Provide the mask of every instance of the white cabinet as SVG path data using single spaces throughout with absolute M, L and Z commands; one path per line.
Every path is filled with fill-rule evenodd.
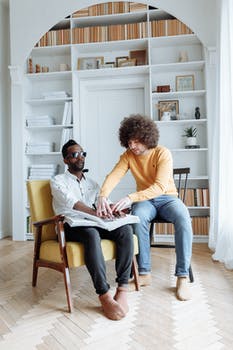
M 101 94 L 109 82 L 114 82 L 114 86 L 120 89 L 132 89 L 134 78 L 137 85 L 143 92 L 144 110 L 158 125 L 160 132 L 160 143 L 166 146 L 171 150 L 174 160 L 174 167 L 191 167 L 190 188 L 208 188 L 208 158 L 206 96 L 205 77 L 205 59 L 202 45 L 195 34 L 176 35 L 153 37 L 152 21 L 159 20 L 167 34 L 173 17 L 163 11 L 157 10 L 147 10 L 139 12 L 76 18 L 70 18 L 60 22 L 53 29 L 65 30 L 62 34 L 62 40 L 67 44 L 32 48 L 30 55 L 34 69 L 36 64 L 48 72 L 34 73 L 28 73 L 28 61 L 25 65 L 23 108 L 22 122 L 25 126 L 23 136 L 24 154 L 22 168 L 18 170 L 23 173 L 23 177 L 25 181 L 29 178 L 31 168 L 49 167 L 54 166 L 56 172 L 65 171 L 61 155 L 61 146 L 66 138 L 73 137 L 79 141 L 84 134 L 85 120 L 85 114 L 89 109 L 81 104 L 85 99 L 85 90 L 90 85 L 94 92 L 95 86 L 102 86 Z M 84 58 L 98 58 L 99 63 L 116 62 L 118 57 L 130 57 L 130 51 L 145 50 L 147 58 L 144 65 L 128 67 L 116 67 L 78 70 L 78 62 Z M 167 101 L 175 101 L 179 108 L 176 112 L 176 120 L 159 121 L 158 104 Z M 198 131 L 198 144 L 201 148 L 191 149 L 186 149 L 183 134 L 185 127 L 194 126 Z M 176 79 L 181 76 L 193 76 L 194 84 L 192 89 L 184 91 L 177 91 Z M 209 210 L 207 205 L 203 206 L 189 208 L 192 216 L 209 216 Z M 19 228 L 25 232 L 28 213 L 26 199 L 21 213 L 24 218 L 24 227 Z M 71 116 L 64 122 L 64 110 L 67 103 L 71 105 Z M 82 41 L 101 39 L 101 42 L 92 42 L 76 43 L 81 32 L 85 33 Z M 157 86 L 170 85 L 170 92 L 157 92 Z M 122 29 L 120 36 L 114 38 L 112 25 Z M 58 35 L 54 38 L 52 33 L 49 37 L 50 42 L 61 43 Z M 198 105 L 201 115 L 200 119 L 195 119 L 195 109 Z M 96 132 L 95 128 L 89 127 L 89 139 Z M 20 191 L 24 191 L 23 198 L 26 198 L 26 186 L 21 186 Z M 181 54 L 185 56 L 188 60 L 184 62 L 179 62 Z M 128 110 L 124 113 L 122 105 L 120 109 L 124 117 L 128 114 Z M 47 170 L 40 170 L 37 174 L 43 174 Z M 90 156 L 88 167 L 92 167 Z M 47 120 L 39 124 L 43 117 Z M 52 121 L 52 125 L 48 122 L 47 117 Z M 108 132 L 107 123 L 104 132 Z M 136 35 L 136 39 L 128 39 Z M 64 39 L 69 33 L 69 38 Z M 46 40 L 46 36 L 40 41 Z M 63 97 L 62 93 L 68 94 Z

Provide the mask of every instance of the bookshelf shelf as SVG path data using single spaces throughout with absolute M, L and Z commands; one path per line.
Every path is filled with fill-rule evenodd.
M 152 93 L 152 97 L 156 99 L 156 98 L 165 99 L 177 98 L 184 97 L 196 97 L 203 96 L 206 94 L 206 90 L 194 90 L 190 91 L 177 91 L 164 93 L 160 93 L 154 92 Z
M 106 14 L 87 16 L 88 10 L 85 15 L 79 17 L 74 14 L 58 23 L 51 28 L 51 33 L 42 37 L 37 46 L 33 48 L 29 56 L 32 60 L 33 66 L 33 73 L 28 73 L 28 60 L 25 65 L 22 126 L 23 124 L 22 149 L 27 151 L 26 144 L 36 145 L 50 142 L 54 143 L 53 152 L 24 152 L 22 167 L 22 177 L 27 181 L 30 167 L 46 164 L 58 165 L 58 172 L 63 171 L 64 167 L 60 150 L 67 137 L 76 139 L 85 144 L 85 139 L 82 135 L 84 129 L 89 127 L 87 115 L 81 101 L 92 102 L 87 98 L 94 95 L 96 87 L 101 86 L 107 95 L 107 82 L 114 81 L 124 94 L 129 85 L 129 79 L 136 90 L 144 89 L 144 113 L 150 116 L 157 123 L 160 133 L 160 143 L 171 150 L 174 160 L 174 167 L 190 167 L 189 185 L 198 188 L 208 188 L 207 156 L 208 152 L 207 136 L 208 119 L 205 100 L 206 96 L 205 72 L 206 66 L 205 51 L 198 37 L 194 34 L 183 34 L 152 37 L 154 20 L 164 22 L 167 29 L 174 17 L 162 10 L 156 9 L 150 9 L 145 5 L 145 9 L 133 12 Z M 116 57 L 130 57 L 130 51 L 145 50 L 147 58 L 144 65 L 121 67 L 78 70 L 78 62 L 79 58 L 101 57 L 104 63 L 109 62 L 116 62 Z M 179 102 L 178 120 L 160 121 L 156 107 L 159 101 L 174 100 Z M 198 127 L 200 149 L 185 149 L 182 136 L 184 128 L 191 125 Z M 100 28 L 113 25 L 125 30 L 125 41 L 121 36 L 115 37 L 115 31 L 112 35 L 107 34 L 107 42 L 104 37 L 96 36 L 104 41 L 95 42 L 93 38 L 97 32 L 92 28 Z M 194 90 L 186 91 L 176 91 L 175 82 L 178 75 L 194 75 Z M 55 120 L 53 125 L 45 125 L 25 126 L 28 117 L 37 119 L 41 116 L 49 116 Z M 76 43 L 75 30 L 92 29 L 92 41 Z M 209 206 L 190 207 L 189 208 L 192 217 L 209 217 Z M 63 98 L 42 98 L 43 92 L 66 91 L 69 97 Z M 159 85 L 169 85 L 172 91 L 165 93 L 154 92 Z M 35 73 L 35 64 L 47 67 L 49 71 L 45 73 Z M 186 51 L 189 59 L 185 62 L 179 62 L 180 51 Z M 25 217 L 25 227 L 21 227 L 22 232 L 26 231 L 26 218 L 29 214 L 29 210 L 25 211 L 25 205 L 20 217 Z M 200 106 L 201 119 L 194 119 L 195 106 Z M 22 188 L 24 198 L 26 199 L 26 188 L 18 180 L 17 187 Z M 128 109 L 122 111 L 123 106 L 119 106 L 119 114 L 128 115 Z M 67 103 L 71 106 L 71 113 L 67 119 Z M 88 159 L 90 169 L 94 167 L 91 155 Z M 94 126 L 90 132 L 90 136 L 97 131 Z M 128 31 L 130 27 L 133 35 L 131 39 Z M 104 125 L 104 129 L 108 134 L 108 125 Z M 89 91 L 89 82 L 93 83 Z M 136 36 L 134 30 L 140 31 Z M 54 45 L 43 46 L 53 42 Z M 169 231 L 165 234 L 169 238 Z M 65 66 L 66 70 L 61 69 Z

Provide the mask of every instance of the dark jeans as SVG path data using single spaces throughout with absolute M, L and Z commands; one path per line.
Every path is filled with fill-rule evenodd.
M 127 284 L 130 277 L 134 249 L 133 242 L 133 228 L 129 225 L 125 225 L 112 231 L 108 231 L 97 227 L 70 227 L 67 223 L 64 225 L 66 240 L 69 241 L 73 241 L 80 242 L 84 244 L 85 263 L 90 274 L 97 294 L 101 295 L 107 292 L 110 288 L 106 278 L 106 267 L 101 246 L 101 239 L 108 239 L 114 241 L 116 244 L 116 262 L 115 264 L 117 277 L 116 282 L 120 285 Z

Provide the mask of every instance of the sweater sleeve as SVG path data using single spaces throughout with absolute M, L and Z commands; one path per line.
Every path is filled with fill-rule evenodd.
M 103 184 L 100 191 L 100 196 L 107 197 L 108 197 L 111 192 L 116 186 L 124 176 L 127 172 L 129 168 L 129 165 L 127 153 L 126 152 L 121 155 L 119 160 L 110 173 L 107 175 Z
M 173 163 L 172 156 L 169 150 L 165 148 L 162 148 L 157 156 L 157 159 L 155 159 L 156 167 L 156 172 L 155 177 L 153 183 L 143 190 L 139 191 L 129 194 L 129 198 L 130 198 L 132 202 L 137 202 L 151 199 L 157 197 L 166 193 L 177 195 L 177 192 L 173 180 Z M 153 171 L 153 170 L 148 167 L 148 171 Z

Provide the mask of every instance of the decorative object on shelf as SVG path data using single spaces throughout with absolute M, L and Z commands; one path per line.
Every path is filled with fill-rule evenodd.
M 123 60 L 122 61 L 118 63 L 118 67 L 128 67 L 135 66 L 136 64 L 136 58 L 131 58 L 133 59 Z
M 41 73 L 41 65 L 40 64 L 36 64 L 35 69 L 36 74 L 37 73 Z
M 200 115 L 201 117 L 200 112 L 200 107 L 196 107 L 195 110 L 195 119 L 200 119 Z
M 47 66 L 42 66 L 42 73 L 46 73 L 49 72 L 49 67 Z
M 155 91 L 161 93 L 166 92 L 170 92 L 171 91 L 170 86 L 170 85 L 161 85 L 157 86 L 157 91 Z
M 28 73 L 31 73 L 29 74 L 33 73 L 33 65 L 32 58 L 29 58 L 28 61 Z
M 163 101 L 158 101 L 158 103 L 156 106 L 158 110 L 158 120 L 165 121 L 165 119 L 169 121 L 172 114 L 173 120 L 175 119 L 175 116 L 177 120 L 177 116 L 179 112 L 179 101 L 177 100 L 167 100 Z M 168 114 L 164 115 L 164 112 L 169 112 L 169 119 L 166 118 L 168 118 Z
M 183 50 L 181 52 L 180 50 L 179 57 L 179 62 L 187 62 L 188 60 L 188 55 L 187 51 Z
M 136 60 L 136 64 L 137 66 L 142 65 L 146 65 L 147 63 L 147 53 L 145 49 L 143 50 L 138 50 L 130 51 L 130 59 L 131 59 L 135 58 Z
M 167 121 L 171 120 L 171 112 L 169 111 L 165 111 L 162 113 L 161 120 L 162 121 Z
M 104 57 L 81 57 L 83 58 L 78 58 L 78 70 L 82 70 L 97 69 L 101 66 L 100 65 L 104 64 Z
M 99 68 L 103 69 L 108 68 L 114 68 L 115 66 L 115 62 L 106 62 L 103 64 L 101 64 Z
M 126 61 L 130 58 L 127 56 L 122 56 L 120 57 L 116 57 L 116 66 L 119 67 L 119 65 L 122 61 Z
M 194 75 L 185 75 L 181 76 L 176 76 L 176 91 L 189 91 L 194 90 Z
M 192 126 L 184 129 L 184 134 L 181 136 L 186 137 L 186 144 L 185 148 L 197 148 L 201 147 L 197 145 L 197 128 L 196 128 Z
M 68 64 L 64 63 L 60 63 L 59 66 L 59 71 L 68 71 L 69 69 L 69 68 Z

